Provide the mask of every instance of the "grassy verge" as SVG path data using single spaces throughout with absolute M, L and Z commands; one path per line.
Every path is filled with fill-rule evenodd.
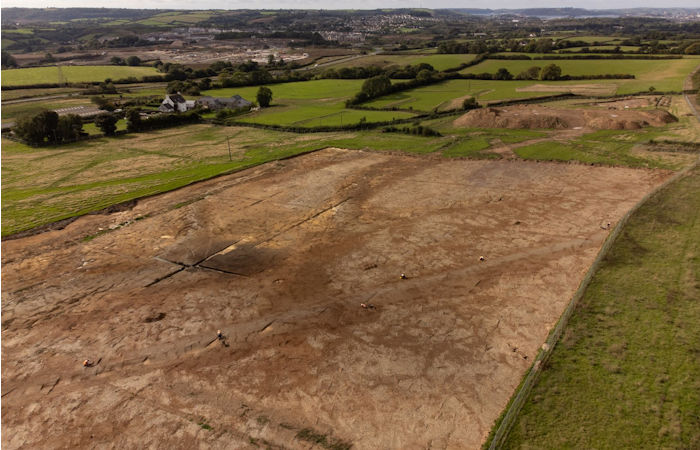
M 526 402 L 508 437 L 505 448 L 698 448 L 700 444 L 700 329 L 697 325 L 700 319 L 700 236 L 700 169 L 696 169 L 655 195 L 633 215 L 596 274 L 570 320 L 569 324 Z
M 646 129 L 629 131 L 603 130 L 587 134 L 575 140 L 562 142 L 541 142 L 515 149 L 514 151 L 520 158 L 550 161 L 578 161 L 582 162 L 609 165 L 621 165 L 631 167 L 677 169 L 685 165 L 683 161 L 675 161 L 643 154 L 633 151 L 640 145 L 658 137 L 667 134 L 669 130 L 648 128 Z

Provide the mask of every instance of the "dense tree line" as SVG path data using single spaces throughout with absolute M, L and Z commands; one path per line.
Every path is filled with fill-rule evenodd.
M 10 68 L 14 68 L 18 67 L 17 61 L 16 60 L 11 54 L 6 51 L 2 51 L 1 54 L 1 65 L 3 69 Z
M 110 63 L 113 65 L 127 66 L 137 66 L 141 65 L 142 61 L 138 56 L 132 55 L 125 59 L 117 56 L 115 56 L 110 59 Z
M 12 130 L 16 136 L 31 145 L 56 144 L 75 141 L 85 134 L 82 129 L 83 125 L 82 120 L 79 116 L 70 114 L 70 115 L 59 116 L 55 111 L 43 111 L 37 114 L 25 116 L 18 118 L 16 123 Z
M 536 53 L 552 53 L 556 52 L 567 53 L 596 53 L 637 54 L 700 54 L 700 41 L 680 41 L 672 43 L 666 43 L 656 40 L 644 43 L 640 38 L 634 38 L 623 41 L 622 45 L 640 47 L 635 51 L 622 51 L 620 46 L 615 47 L 612 51 L 608 49 L 596 49 L 591 47 L 606 45 L 605 42 L 588 42 L 569 39 L 554 40 L 550 38 L 541 38 L 537 39 L 479 39 L 467 42 L 447 41 L 440 42 L 437 47 L 438 53 L 447 54 L 469 54 L 509 52 Z M 577 50 L 566 50 L 577 47 Z
M 196 111 L 192 111 L 184 113 L 160 114 L 155 115 L 145 118 L 142 117 L 140 108 L 130 108 L 126 111 L 127 131 L 132 132 L 139 132 L 171 127 L 201 122 L 201 115 Z
M 500 54 L 488 55 L 487 59 L 498 60 L 623 60 L 627 59 L 638 60 L 659 60 L 682 59 L 681 55 L 667 55 L 617 54 L 612 55 L 607 52 L 609 54 L 589 54 L 581 55 L 573 53 L 562 53 L 543 56 L 531 56 L 524 54 Z
M 389 133 L 391 132 L 396 133 L 401 133 L 413 135 L 417 135 L 427 137 L 440 137 L 443 135 L 431 128 L 427 126 L 417 125 L 418 126 L 407 127 L 403 127 L 399 128 L 394 126 L 390 126 L 382 129 L 382 132 Z
M 109 113 L 104 113 L 95 117 L 94 122 L 97 127 L 107 136 L 111 136 L 115 134 L 117 129 L 116 125 L 119 119 L 116 115 Z
M 334 79 L 365 79 L 381 75 L 385 75 L 392 79 L 410 79 L 417 78 L 422 71 L 426 70 L 431 73 L 436 71 L 431 64 L 421 63 L 417 65 L 407 65 L 402 67 L 390 66 L 386 68 L 382 68 L 377 66 L 357 67 L 345 67 L 337 69 L 333 68 L 328 69 L 317 75 L 317 78 Z

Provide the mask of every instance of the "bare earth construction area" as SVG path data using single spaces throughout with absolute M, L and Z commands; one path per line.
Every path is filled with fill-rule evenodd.
M 465 161 L 329 149 L 288 160 L 271 163 L 143 200 L 127 211 L 82 217 L 61 230 L 3 242 L 2 445 L 11 448 L 91 446 L 205 448 L 264 446 L 307 449 L 312 442 L 331 448 L 477 448 L 484 439 L 593 260 L 613 224 L 644 195 L 671 175 L 664 171 L 516 161 Z M 96 364 L 83 368 L 86 357 Z M 219 328 L 225 339 L 215 339 Z

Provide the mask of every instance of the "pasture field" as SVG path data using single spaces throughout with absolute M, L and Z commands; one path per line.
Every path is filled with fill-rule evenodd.
M 268 86 L 272 91 L 273 97 L 271 107 L 262 109 L 257 112 L 236 118 L 241 121 L 266 124 L 304 126 L 310 127 L 323 125 L 332 126 L 357 123 L 364 117 L 367 122 L 386 121 L 411 117 L 411 113 L 399 111 L 394 112 L 353 110 L 345 108 L 344 101 L 359 91 L 364 80 L 341 80 L 329 79 L 312 81 L 275 84 Z M 237 94 L 249 100 L 254 101 L 259 87 L 236 88 L 220 89 L 203 92 L 202 95 L 223 96 L 231 96 Z
M 692 57 L 682 59 L 660 60 L 517 60 L 487 60 L 475 66 L 464 69 L 461 73 L 494 73 L 500 68 L 507 68 L 514 76 L 533 66 L 543 67 L 549 64 L 555 64 L 561 67 L 563 75 L 594 75 L 611 73 L 612 74 L 633 74 L 637 78 L 626 80 L 577 80 L 581 83 L 611 83 L 617 86 L 617 93 L 623 94 L 646 91 L 652 86 L 658 91 L 680 91 L 687 76 L 700 62 Z
M 365 80 L 355 80 L 323 79 L 303 82 L 296 82 L 273 84 L 266 86 L 272 90 L 273 95 L 272 104 L 278 103 L 284 100 L 319 100 L 328 99 L 349 98 L 359 91 Z M 256 96 L 259 86 L 242 87 L 217 89 L 202 91 L 202 95 L 229 97 L 237 94 L 251 101 L 255 101 Z
M 376 66 L 380 67 L 414 65 L 425 63 L 432 65 L 436 70 L 441 71 L 446 69 L 458 67 L 462 64 L 472 61 L 476 55 L 470 54 L 446 54 L 424 55 L 416 55 L 408 53 L 403 55 L 385 55 L 381 54 L 377 55 L 370 55 L 363 57 L 328 65 L 329 68 L 351 67 L 357 67 Z
M 103 135 L 102 131 L 92 122 L 88 122 L 83 125 L 83 131 L 91 135 Z M 121 131 L 126 130 L 127 126 L 126 119 L 121 119 L 116 122 L 117 131 Z
M 40 101 L 24 102 L 3 105 L 1 115 L 3 120 L 13 120 L 20 116 L 36 114 L 44 110 L 51 110 L 63 108 L 67 108 L 81 106 L 94 106 L 90 101 L 88 97 L 79 97 L 75 98 L 57 98 Z
M 2 30 L 2 34 L 26 34 L 24 35 L 34 34 L 34 33 L 33 29 L 29 28 L 19 28 L 15 29 L 6 29 Z
M 154 67 L 108 66 L 51 66 L 49 67 L 40 67 L 2 70 L 2 86 L 21 86 L 46 83 L 85 82 L 101 82 L 108 78 L 117 79 L 125 78 L 133 76 L 138 78 L 149 75 L 157 75 L 158 73 Z
M 362 119 L 367 122 L 382 122 L 408 118 L 414 116 L 410 112 L 402 111 L 375 111 L 348 109 L 344 107 L 343 101 L 323 105 L 309 104 L 305 105 L 297 103 L 293 105 L 277 108 L 266 108 L 236 119 L 244 122 L 277 125 L 309 127 L 324 126 L 339 126 L 359 123 Z
M 506 81 L 479 80 L 449 80 L 444 82 L 387 95 L 366 103 L 366 106 L 377 108 L 396 108 L 406 110 L 412 109 L 418 111 L 444 110 L 460 108 L 463 99 L 473 95 L 482 105 L 492 101 L 537 97 L 570 92 L 586 95 L 607 95 L 614 94 L 618 90 L 618 81 L 636 81 L 634 80 L 591 80 L 545 81 L 512 80 Z
M 203 21 L 211 17 L 214 13 L 205 11 L 185 12 L 175 11 L 171 11 L 158 14 L 148 18 L 134 22 L 137 24 L 152 26 L 163 26 L 192 25 Z M 106 23 L 105 25 L 110 25 L 117 26 L 122 24 L 121 20 L 117 20 Z
M 386 95 L 364 104 L 366 106 L 376 108 L 397 108 L 405 110 L 412 109 L 418 111 L 444 110 L 461 108 L 462 100 L 473 95 L 481 102 L 506 99 L 536 97 L 561 92 L 565 89 L 553 87 L 551 91 L 523 92 L 516 90 L 535 84 L 530 81 L 503 81 L 481 80 L 449 80 L 444 82 L 397 93 Z
M 700 240 L 700 170 L 696 167 L 686 176 L 676 181 L 655 195 L 635 212 L 592 280 L 515 422 L 504 448 L 697 448 L 700 444 L 700 368 L 698 364 L 700 307 Z
M 20 89 L 6 90 L 2 92 L 2 102 L 26 98 L 48 96 L 65 94 L 78 93 L 83 90 L 78 88 L 62 87 L 64 88 L 42 88 Z
M 589 43 L 600 42 L 600 43 L 619 42 L 622 40 L 620 37 L 612 36 L 590 35 L 586 35 L 582 36 L 573 35 L 575 36 L 571 36 L 561 39 L 564 40 L 577 41 L 581 41 Z

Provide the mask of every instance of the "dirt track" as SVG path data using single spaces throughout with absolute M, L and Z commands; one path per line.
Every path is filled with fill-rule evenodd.
M 341 440 L 358 448 L 476 448 L 483 440 L 607 235 L 606 224 L 613 223 L 649 190 L 669 176 L 668 172 L 515 161 L 454 161 L 330 149 L 282 162 L 269 164 L 141 201 L 133 209 L 102 216 L 85 216 L 62 229 L 3 243 L 2 338 L 2 443 L 4 448 L 106 447 L 237 448 L 258 445 L 289 448 L 310 448 L 309 439 Z M 116 228 L 87 241 L 83 238 L 111 227 Z M 84 358 L 100 362 L 93 367 L 82 368 Z M 216 329 L 221 329 L 227 339 L 216 341 Z M 372 303 L 376 309 L 362 309 L 359 303 Z

